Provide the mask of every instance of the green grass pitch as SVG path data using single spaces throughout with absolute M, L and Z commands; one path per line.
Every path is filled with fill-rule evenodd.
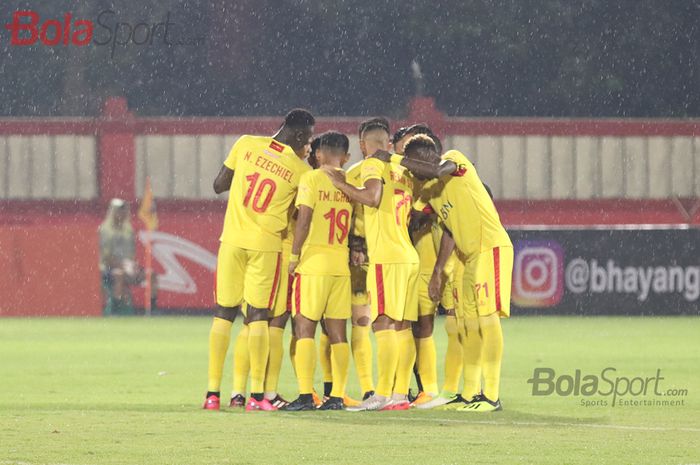
M 66 319 L 0 319 L 0 464 L 394 464 L 700 464 L 700 318 L 518 317 L 504 322 L 505 346 L 502 386 L 503 412 L 488 414 L 429 411 L 389 412 L 361 412 L 247 413 L 225 409 L 218 413 L 200 410 L 206 386 L 208 318 L 182 318 Z M 582 396 L 533 396 L 528 381 L 536 367 L 552 367 L 558 374 L 599 374 L 605 367 L 616 367 L 618 376 L 653 376 L 661 368 L 664 388 L 687 389 L 682 406 L 622 407 L 581 405 Z M 296 394 L 296 384 L 286 357 L 280 391 L 291 400 Z M 435 325 L 440 358 L 446 341 L 441 318 Z M 225 398 L 231 387 L 231 361 L 228 357 L 222 391 Z M 357 380 L 351 371 L 349 393 L 358 396 Z M 604 395 L 586 398 L 604 400 Z

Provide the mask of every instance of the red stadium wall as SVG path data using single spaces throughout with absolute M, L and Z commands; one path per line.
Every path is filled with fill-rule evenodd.
M 136 118 L 130 114 L 123 99 L 110 99 L 101 118 L 94 120 L 0 120 L 0 134 L 78 134 L 95 135 L 98 140 L 98 198 L 92 201 L 0 200 L 0 316 L 30 316 L 101 315 L 101 302 L 98 260 L 97 228 L 112 197 L 121 197 L 135 203 L 135 137 L 140 134 L 217 134 L 272 133 L 278 124 L 278 118 L 176 119 Z M 160 221 L 159 234 L 154 240 L 154 266 L 164 285 L 159 294 L 158 307 L 164 309 L 207 309 L 213 302 L 213 268 L 225 207 L 224 202 L 217 200 L 159 200 L 158 211 Z M 604 200 L 510 200 L 497 203 L 503 222 L 509 227 L 544 225 L 568 225 L 673 224 L 700 225 L 700 211 L 687 216 L 688 209 L 676 200 L 649 200 L 608 199 Z M 552 120 L 451 120 L 435 110 L 430 99 L 417 99 L 412 104 L 408 119 L 394 122 L 399 126 L 410 121 L 426 121 L 440 134 L 546 134 L 569 135 L 628 135 L 633 134 L 700 135 L 700 125 L 694 122 L 589 120 L 574 121 Z M 357 118 L 319 119 L 317 131 L 333 128 L 350 133 L 356 130 Z M 137 305 L 142 303 L 143 293 L 137 288 L 134 293 Z M 141 225 L 134 216 L 131 220 L 137 230 Z M 139 255 L 144 252 L 139 243 Z

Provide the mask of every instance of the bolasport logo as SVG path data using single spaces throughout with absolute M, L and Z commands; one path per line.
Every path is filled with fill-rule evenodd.
M 12 13 L 10 21 L 3 26 L 9 33 L 9 44 L 16 47 L 43 46 L 53 47 L 60 46 L 84 47 L 91 45 L 101 47 L 109 47 L 111 59 L 120 50 L 133 46 L 141 47 L 158 45 L 171 47 L 180 46 L 199 46 L 204 44 L 205 38 L 194 33 L 182 23 L 174 22 L 169 11 L 157 21 L 147 20 L 140 20 L 136 22 L 125 21 L 114 11 L 109 9 L 100 12 L 95 19 L 77 18 L 69 11 L 59 18 L 46 18 L 32 10 L 19 10 Z

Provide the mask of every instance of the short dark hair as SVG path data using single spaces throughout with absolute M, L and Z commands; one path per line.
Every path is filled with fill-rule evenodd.
M 407 133 L 408 127 L 404 126 L 398 129 L 393 135 L 392 140 L 392 144 L 397 144 Z
M 404 133 L 395 143 L 403 137 L 408 134 L 414 135 L 421 134 L 425 135 L 431 138 L 435 144 L 437 152 L 441 154 L 442 152 L 442 145 L 440 139 L 434 134 L 432 130 L 427 124 L 423 123 L 418 123 L 413 125 L 406 128 Z
M 408 155 L 410 151 L 411 152 L 417 151 L 422 149 L 425 150 L 434 150 L 439 154 L 438 148 L 433 139 L 429 136 L 425 134 L 416 134 L 411 137 L 408 141 L 404 147 L 404 154 Z
M 307 128 L 315 125 L 315 118 L 308 110 L 300 108 L 290 110 L 285 117 L 284 124 L 289 127 L 297 129 Z
M 387 132 L 387 134 L 391 134 L 389 121 L 383 117 L 374 117 L 369 119 L 368 119 L 361 122 L 358 129 L 358 135 L 361 139 L 365 132 L 372 130 L 379 129 L 383 130 Z
M 315 169 L 318 168 L 319 165 L 317 157 L 317 151 L 319 147 L 321 142 L 319 137 L 315 137 L 312 141 L 310 145 L 310 152 L 307 161 L 310 166 Z
M 333 150 L 342 151 L 344 155 L 349 151 L 349 141 L 348 137 L 344 134 L 336 131 L 329 131 L 324 133 L 319 136 L 319 147 L 328 148 Z

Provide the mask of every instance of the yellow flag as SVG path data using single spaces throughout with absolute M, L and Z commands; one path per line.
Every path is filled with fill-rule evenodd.
M 138 211 L 138 218 L 146 225 L 147 229 L 152 231 L 157 229 L 158 225 L 158 221 L 155 202 L 153 198 L 153 193 L 151 187 L 150 177 L 147 177 L 146 184 L 142 201 Z

